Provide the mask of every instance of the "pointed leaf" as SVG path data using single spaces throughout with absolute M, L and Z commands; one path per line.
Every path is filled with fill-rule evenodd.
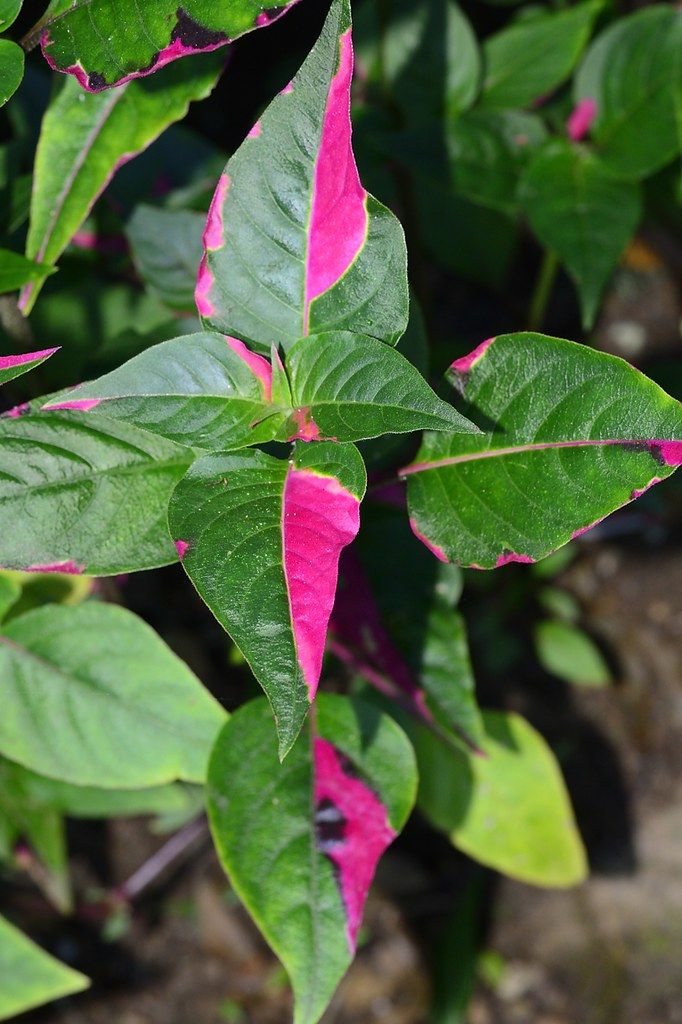
M 89 986 L 89 981 L 85 976 L 58 962 L 10 924 L 6 919 L 0 917 L 0 976 L 4 980 L 0 990 L 0 1020 L 8 1020 L 16 1015 L 59 998 L 82 991 Z
M 550 621 L 541 621 L 535 628 L 534 635 L 536 651 L 539 661 L 547 671 L 565 681 L 591 687 L 605 687 L 611 682 L 611 674 L 603 655 L 590 636 L 575 626 L 564 622 Z
M 40 41 L 45 58 L 53 69 L 75 76 L 82 87 L 91 91 L 98 91 L 156 72 L 167 64 L 189 54 L 216 50 L 247 32 L 268 25 L 287 11 L 297 0 L 268 0 L 269 6 L 266 10 L 261 0 L 234 0 L 216 4 L 214 0 L 186 0 L 178 7 L 178 0 L 128 0 L 115 4 L 108 0 L 52 0 L 45 15 L 31 35 Z
M 19 290 L 23 286 L 31 282 L 40 282 L 54 272 L 54 268 L 34 262 L 21 255 L 10 250 L 0 249 L 0 294 L 4 294 Z
M 24 353 L 17 355 L 0 356 L 0 385 L 5 384 L 38 366 L 56 352 L 57 348 L 29 353 Z
M 203 782 L 209 751 L 226 715 L 189 669 L 142 620 L 121 607 L 89 602 L 78 607 L 45 606 L 4 624 L 0 638 L 0 669 L 3 680 L 3 715 L 0 724 L 0 753 L 37 773 L 74 784 L 107 788 L 141 788 L 180 779 Z
M 601 157 L 612 171 L 630 180 L 639 180 L 661 168 L 673 158 L 679 149 L 680 97 L 682 93 L 682 12 L 675 5 L 655 4 L 616 21 L 600 35 L 590 48 L 575 78 L 574 91 L 576 103 L 591 101 L 596 112 L 590 133 Z
M 401 227 L 393 214 L 365 192 L 360 182 L 351 146 L 350 89 L 353 61 L 349 0 L 334 0 L 319 40 L 293 82 L 273 102 L 228 163 L 213 200 L 204 237 L 205 252 L 196 293 L 198 311 L 212 327 L 251 343 L 267 354 L 272 343 L 287 349 L 304 335 L 342 328 L 395 343 L 407 326 L 408 300 L 405 245 Z
M 481 100 L 486 107 L 526 107 L 560 85 L 570 75 L 588 40 L 595 20 L 603 5 L 603 0 L 589 0 L 576 6 L 554 12 L 542 12 L 527 20 L 513 24 L 487 39 L 484 44 L 485 75 Z
M 416 786 L 414 755 L 405 736 L 392 720 L 368 705 L 337 696 L 321 695 L 317 702 L 317 733 L 307 727 L 284 764 L 279 764 L 272 744 L 273 718 L 264 700 L 254 701 L 240 709 L 220 735 L 210 762 L 208 792 L 209 816 L 218 853 L 236 891 L 289 973 L 295 994 L 294 1024 L 316 1024 L 353 957 L 365 899 L 379 858 L 403 826 L 412 808 Z
M 522 179 L 520 193 L 521 201 L 533 229 L 542 245 L 557 255 L 575 282 L 579 293 L 585 327 L 590 328 L 594 322 L 603 289 L 638 224 L 642 211 L 639 185 L 617 180 L 599 157 L 564 140 L 554 140 L 534 156 Z
M 74 80 L 65 81 L 50 105 L 43 119 L 35 164 L 30 224 L 25 255 L 47 265 L 54 265 L 119 167 L 150 145 L 168 125 L 183 118 L 191 101 L 207 96 L 215 84 L 222 64 L 213 56 L 203 56 L 164 71 L 152 82 L 136 82 L 102 95 L 86 95 Z M 29 313 L 37 297 L 40 285 L 35 284 L 24 289 L 21 305 L 25 313 Z
M 418 803 L 421 810 L 433 825 L 446 833 L 456 847 L 478 861 L 521 881 L 542 886 L 561 887 L 579 884 L 587 874 L 586 858 L 569 799 L 556 758 L 542 737 L 520 715 L 486 710 L 483 714 L 485 732 L 483 757 L 465 751 L 453 736 L 449 743 L 437 738 L 420 724 L 404 723 L 415 746 L 420 780 Z
M 425 429 L 473 431 L 477 428 L 435 395 L 421 375 L 400 353 L 375 339 L 346 332 L 332 332 L 303 339 L 288 352 L 286 363 L 299 426 L 308 438 L 319 436 L 347 442 L 379 436 L 386 433 L 403 433 Z
M 494 338 L 451 365 L 451 375 L 464 397 L 467 414 L 486 428 L 482 436 L 428 434 L 414 463 L 402 471 L 408 478 L 408 503 L 417 531 L 448 558 L 461 564 L 487 568 L 542 558 L 670 474 L 682 461 L 682 407 L 642 374 L 618 358 L 573 343 L 536 334 L 525 333 Z
M 149 348 L 119 368 L 93 382 L 74 389 L 45 405 L 45 410 L 76 409 L 121 419 L 180 443 L 200 448 L 227 450 L 273 439 L 288 413 L 289 409 L 279 409 L 272 400 L 272 368 L 266 359 L 251 352 L 238 340 L 207 332 L 177 338 Z
M 126 424 L 100 417 L 87 419 L 72 413 L 50 413 L 0 418 L 0 567 L 22 570 L 109 575 L 166 565 L 177 557 L 167 532 L 166 513 L 170 492 L 192 462 L 193 454 L 187 449 Z
M 352 446 L 321 442 L 297 445 L 289 462 L 255 450 L 208 456 L 197 461 L 175 490 L 169 509 L 170 528 L 187 572 L 203 599 L 241 650 L 271 702 L 277 721 L 281 756 L 285 755 L 297 737 L 319 680 L 329 617 L 333 606 L 341 550 L 354 539 L 359 527 L 359 506 L 367 482 L 360 454 Z

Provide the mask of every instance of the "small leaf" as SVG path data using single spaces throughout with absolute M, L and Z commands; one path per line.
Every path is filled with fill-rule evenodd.
M 24 51 L 15 43 L 6 39 L 0 39 L 0 106 L 6 104 L 20 85 L 24 74 Z
M 543 739 L 522 717 L 512 713 L 485 711 L 483 715 L 486 736 L 483 743 L 484 757 L 466 753 L 453 737 L 451 743 L 444 742 L 420 725 L 405 726 L 415 745 L 420 779 L 418 805 L 430 822 L 448 835 L 455 846 L 476 860 L 514 878 L 536 885 L 555 887 L 573 886 L 584 880 L 587 870 L 585 854 L 562 777 L 554 755 Z
M 194 292 L 199 264 L 203 253 L 202 235 L 205 218 L 199 213 L 189 210 L 165 210 L 143 204 L 137 207 L 126 228 L 126 234 L 130 243 L 134 262 L 141 277 L 151 292 L 172 308 L 194 313 Z
M 344 329 L 395 344 L 405 329 L 409 312 L 405 242 L 400 224 L 391 212 L 366 193 L 360 182 L 351 145 L 350 92 L 353 62 L 349 0 L 334 0 L 320 37 L 294 81 L 274 99 L 227 165 L 212 202 L 204 236 L 205 253 L 196 290 L 197 309 L 210 327 L 243 340 L 267 355 L 272 343 L 286 350 L 304 335 Z
M 589 49 L 575 79 L 574 94 L 576 103 L 592 99 L 596 106 L 596 114 L 591 133 L 599 154 L 609 168 L 622 177 L 637 181 L 665 166 L 679 150 L 680 97 L 682 90 L 682 12 L 673 4 L 654 4 L 617 20 L 599 36 Z
M 466 415 L 485 426 L 483 435 L 427 434 L 414 463 L 401 471 L 408 479 L 408 504 L 418 532 L 448 558 L 462 565 L 491 569 L 512 562 L 532 562 L 542 558 L 670 474 L 682 461 L 682 407 L 649 379 L 621 359 L 569 342 L 529 332 L 492 338 L 450 366 L 451 378 L 464 397 Z
M 187 573 L 205 602 L 239 647 L 267 695 L 275 712 L 282 758 L 296 739 L 319 682 L 328 622 L 335 597 L 340 551 L 353 540 L 359 528 L 359 507 L 366 485 L 365 469 L 358 451 L 350 445 L 320 442 L 312 445 L 297 444 L 289 462 L 252 450 L 206 456 L 198 460 L 177 487 L 170 504 L 169 525 Z
M 39 352 L 25 353 L 17 355 L 0 356 L 0 385 L 5 384 L 38 366 L 55 353 L 59 349 L 53 348 Z
M 608 666 L 599 649 L 589 636 L 581 630 L 564 622 L 552 621 L 542 621 L 535 627 L 535 645 L 538 658 L 543 667 L 550 673 L 567 682 L 597 688 L 606 687 L 612 680 Z
M 0 0 L 0 32 L 5 32 L 13 24 L 21 10 L 23 0 Z
M 52 0 L 45 15 L 31 33 L 35 40 L 39 37 L 44 56 L 52 68 L 74 76 L 83 88 L 96 92 L 156 72 L 169 63 L 189 54 L 211 51 L 224 46 L 245 33 L 272 23 L 292 6 L 297 0 L 269 0 L 266 10 L 260 0 L 233 0 L 228 4 L 216 4 L 214 0 L 186 0 L 179 8 L 177 0 L 146 0 L 142 5 L 135 0 L 126 0 L 115 6 L 108 0 Z
M 481 103 L 489 107 L 526 107 L 560 85 L 570 75 L 588 40 L 595 20 L 603 5 L 602 0 L 589 0 L 575 6 L 555 12 L 539 14 L 531 19 L 511 25 L 487 39 L 484 44 L 485 73 Z
M 418 371 L 398 352 L 375 339 L 346 332 L 331 332 L 304 338 L 293 346 L 286 359 L 294 404 L 305 419 L 302 429 L 317 436 L 346 441 L 354 441 L 390 433 L 403 433 L 426 429 L 476 431 L 476 427 L 436 396 Z
M 403 826 L 412 808 L 416 786 L 414 755 L 404 733 L 387 717 L 368 705 L 337 696 L 321 695 L 317 701 L 317 731 L 306 728 L 283 765 L 278 762 L 272 742 L 273 719 L 265 700 L 254 701 L 239 709 L 220 735 L 211 759 L 208 790 L 209 818 L 219 856 L 235 890 L 287 970 L 295 992 L 294 1024 L 316 1024 L 353 957 L 366 896 L 379 858 Z
M 74 784 L 107 788 L 141 788 L 181 779 L 198 783 L 204 781 L 208 754 L 226 715 L 189 669 L 143 621 L 121 607 L 90 602 L 78 607 L 46 606 L 4 624 L 0 638 L 0 668 L 4 682 L 3 715 L 0 725 L 0 751 L 8 758 L 40 774 Z
M 602 160 L 588 151 L 561 140 L 554 140 L 536 154 L 527 168 L 521 184 L 521 201 L 534 231 L 542 245 L 557 255 L 575 282 L 580 298 L 584 326 L 587 330 L 593 325 L 604 287 L 638 224 L 642 213 L 641 193 L 637 185 L 616 179 Z
M 166 512 L 170 493 L 193 459 L 191 451 L 131 426 L 102 418 L 88 418 L 65 412 L 0 418 L 0 566 L 11 569 L 109 575 L 161 566 L 177 560 L 167 529 Z
M 220 62 L 214 55 L 196 58 L 164 71 L 152 82 L 134 82 L 115 91 L 99 95 L 86 95 L 74 80 L 63 82 L 62 87 L 53 99 L 43 119 L 35 163 L 30 223 L 26 249 L 26 256 L 48 265 L 54 265 L 119 167 L 150 145 L 168 125 L 183 118 L 191 101 L 203 98 L 210 93 L 220 72 Z M 21 303 L 24 313 L 31 312 L 39 291 L 39 285 L 35 284 L 23 290 Z
M 3 982 L 0 992 L 0 1020 L 8 1020 L 16 1015 L 59 998 L 82 991 L 90 985 L 86 977 L 58 962 L 32 942 L 5 919 L 0 916 L 0 972 Z
M 247 350 L 241 341 L 213 333 L 205 332 L 171 340 L 145 350 L 127 363 L 96 381 L 81 386 L 51 400 L 44 409 L 79 409 L 121 419 L 182 444 L 208 449 L 228 450 L 273 439 L 290 410 L 279 408 L 273 401 L 272 367 L 264 358 Z

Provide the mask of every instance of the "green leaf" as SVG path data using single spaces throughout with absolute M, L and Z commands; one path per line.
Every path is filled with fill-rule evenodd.
M 577 102 L 588 99 L 596 101 L 596 116 L 591 133 L 600 155 L 612 171 L 630 180 L 639 180 L 661 168 L 675 156 L 680 146 L 679 125 L 682 90 L 682 12 L 673 5 L 660 4 L 649 6 L 617 21 L 602 33 L 591 46 L 575 78 L 574 93 Z
M 521 201 L 534 232 L 544 247 L 555 253 L 566 267 L 579 292 L 584 327 L 588 329 L 593 325 L 604 287 L 638 224 L 642 213 L 641 193 L 637 184 L 617 180 L 602 160 L 585 149 L 563 140 L 554 140 L 534 156 L 523 177 L 520 192 Z
M 287 350 L 304 335 L 344 329 L 394 344 L 404 331 L 409 317 L 405 243 L 401 227 L 394 215 L 366 192 L 359 180 L 351 143 L 350 86 L 353 65 L 349 0 L 334 0 L 320 37 L 293 82 L 276 97 L 227 165 L 211 206 L 204 237 L 205 251 L 196 292 L 197 308 L 208 325 L 222 333 L 233 335 L 268 355 L 272 343 Z
M 271 702 L 277 721 L 281 757 L 285 756 L 297 737 L 319 681 L 328 622 L 334 600 L 340 552 L 356 535 L 359 527 L 359 506 L 367 482 L 362 458 L 353 446 L 322 442 L 296 445 L 288 462 L 254 450 L 209 455 L 197 461 L 175 490 L 169 508 L 170 528 L 188 574 L 204 601 L 237 644 Z
M 442 121 L 443 117 L 451 118 L 472 106 L 479 91 L 481 75 L 481 56 L 475 34 L 468 19 L 454 0 L 391 0 L 381 6 L 382 24 L 374 39 L 381 39 L 383 86 L 389 86 L 404 116 L 409 127 L 422 127 L 425 121 Z
M 5 32 L 15 21 L 22 7 L 23 0 L 0 0 L 0 32 Z
M 55 264 L 118 168 L 148 146 L 170 124 L 183 118 L 191 101 L 204 98 L 210 93 L 220 72 L 221 62 L 215 55 L 196 57 L 160 72 L 158 79 L 130 83 L 114 91 L 96 95 L 85 95 L 75 80 L 64 81 L 43 118 L 35 165 L 30 224 L 26 249 L 27 257 L 49 265 Z M 37 284 L 24 289 L 21 308 L 28 314 L 35 303 L 39 289 Z
M 450 366 L 453 382 L 463 395 L 467 415 L 486 429 L 482 435 L 427 434 L 414 462 L 401 472 L 408 477 L 408 503 L 418 531 L 448 558 L 460 564 L 491 568 L 513 562 L 531 562 L 542 558 L 670 474 L 682 461 L 682 407 L 642 374 L 618 358 L 569 342 L 527 332 L 493 338 Z
M 89 980 L 81 974 L 56 961 L 15 928 L 5 919 L 0 916 L 0 972 L 3 982 L 0 992 L 0 1020 L 7 1020 L 20 1013 L 62 997 L 82 991 L 89 986 Z
M 419 372 L 398 352 L 375 339 L 346 332 L 332 332 L 305 338 L 296 343 L 287 355 L 286 360 L 294 406 L 299 410 L 305 410 L 309 425 L 314 425 L 321 436 L 342 441 L 354 441 L 392 433 L 405 433 L 424 429 L 473 431 L 477 428 L 435 395 Z
M 56 271 L 51 267 L 34 262 L 20 254 L 4 249 L 0 249 L 0 294 L 4 294 L 18 290 L 30 282 L 40 282 Z
M 24 51 L 15 43 L 6 39 L 0 39 L 0 106 L 6 104 L 20 85 L 24 75 Z
M 596 17 L 603 5 L 602 0 L 589 0 L 576 6 L 511 25 L 486 40 L 484 44 L 485 74 L 481 102 L 487 107 L 525 107 L 557 87 L 568 77 L 575 66 L 588 40 Z
M 0 622 L 2 621 L 21 596 L 22 590 L 18 582 L 6 574 L 0 572 Z
M 594 641 L 582 630 L 564 622 L 548 621 L 541 621 L 535 628 L 535 645 L 538 658 L 543 667 L 550 673 L 567 682 L 597 688 L 606 687 L 611 681 L 611 673 L 603 656 Z
M 45 409 L 76 408 L 124 420 L 179 443 L 206 449 L 226 450 L 273 439 L 290 410 L 273 402 L 272 367 L 261 357 L 247 351 L 241 342 L 214 333 L 206 332 L 174 339 L 145 350 L 118 369 L 91 383 L 81 386 L 51 400 Z
M 110 575 L 169 564 L 177 559 L 166 526 L 166 512 L 170 493 L 193 459 L 191 451 L 129 425 L 99 417 L 95 419 L 62 412 L 0 419 L 0 566 L 19 570 L 83 572 L 93 575 Z
M 121 607 L 88 602 L 78 607 L 46 606 L 4 624 L 0 638 L 0 664 L 4 685 L 3 716 L 0 725 L 0 753 L 37 773 L 74 784 L 108 789 L 149 787 L 179 779 L 194 782 L 204 781 L 209 751 L 226 715 L 189 669 L 143 621 Z
M 133 259 L 140 276 L 152 293 L 172 308 L 194 312 L 194 293 L 199 265 L 203 253 L 202 235 L 205 218 L 201 214 L 187 210 L 165 210 L 142 204 L 137 207 L 126 228 L 126 234 L 131 247 Z
M 58 350 L 54 348 L 38 352 L 24 353 L 18 355 L 0 356 L 0 386 L 7 383 L 40 365 Z
M 221 733 L 210 761 L 208 792 L 209 817 L 218 854 L 234 888 L 289 973 L 295 994 L 294 1024 L 316 1024 L 351 961 L 365 898 L 379 856 L 403 826 L 412 808 L 416 787 L 415 757 L 405 736 L 392 720 L 367 704 L 324 694 L 317 700 L 317 730 L 306 729 L 283 765 L 278 762 L 272 742 L 272 716 L 264 700 L 253 701 L 239 710 Z
M 52 68 L 75 76 L 84 88 L 97 91 L 155 72 L 166 64 L 188 54 L 217 49 L 252 30 L 269 24 L 284 14 L 293 0 L 269 0 L 265 10 L 262 0 L 232 0 L 227 4 L 217 4 L 212 0 L 185 0 L 180 8 L 175 0 L 147 0 L 142 4 L 130 0 L 114 5 L 108 0 L 52 0 L 45 15 L 32 32 L 33 39 L 40 40 L 45 57 Z
M 422 725 L 405 726 L 415 746 L 420 780 L 418 805 L 432 824 L 449 836 L 455 846 L 479 862 L 521 881 L 543 886 L 560 887 L 576 885 L 585 878 L 587 871 L 586 858 L 560 771 L 554 755 L 541 736 L 521 717 L 513 713 L 485 711 L 483 715 L 486 736 L 482 746 L 486 756 L 469 755 L 453 738 L 451 744 L 437 738 Z

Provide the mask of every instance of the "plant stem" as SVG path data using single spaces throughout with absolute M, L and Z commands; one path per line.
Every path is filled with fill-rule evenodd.
M 528 313 L 528 328 L 535 331 L 540 330 L 544 323 L 548 305 L 559 268 L 559 262 L 557 256 L 549 251 L 545 251 L 540 268 L 534 291 L 531 300 Z
M 176 833 L 157 851 L 146 861 L 124 882 L 116 890 L 116 895 L 118 899 L 129 902 L 135 899 L 159 877 L 162 872 L 185 854 L 187 850 L 208 833 L 208 827 L 206 819 L 203 815 L 190 822 Z

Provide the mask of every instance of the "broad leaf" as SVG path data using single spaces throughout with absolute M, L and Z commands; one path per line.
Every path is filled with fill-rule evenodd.
M 296 418 L 301 428 L 301 436 L 352 441 L 379 436 L 386 433 L 403 433 L 425 429 L 473 431 L 477 428 L 435 395 L 417 369 L 400 353 L 375 339 L 346 332 L 332 332 L 302 339 L 289 352 L 286 359 Z
M 430 822 L 448 835 L 455 846 L 476 860 L 514 878 L 536 885 L 558 887 L 576 885 L 585 878 L 587 871 L 586 858 L 560 771 L 554 755 L 541 736 L 520 716 L 504 712 L 484 711 L 483 716 L 485 736 L 482 746 L 486 756 L 470 755 L 452 735 L 450 742 L 437 738 L 422 725 L 409 722 L 405 726 L 415 746 L 420 780 L 418 805 Z
M 276 717 L 281 757 L 288 753 L 298 734 L 319 682 L 329 617 L 333 607 L 341 549 L 353 540 L 359 528 L 359 507 L 366 485 L 364 465 L 355 447 L 322 442 L 314 444 L 297 444 L 288 462 L 255 450 L 211 455 L 198 460 L 179 484 L 170 502 L 169 526 L 187 573 L 204 600 L 241 650 L 271 702 Z
M 209 816 L 217 850 L 234 888 L 286 968 L 295 994 L 294 1024 L 316 1024 L 353 957 L 365 900 L 378 860 L 404 824 L 413 806 L 416 786 L 415 758 L 406 737 L 393 721 L 370 706 L 336 696 L 322 695 L 317 701 L 317 729 L 306 728 L 284 764 L 279 764 L 272 744 L 273 718 L 264 700 L 254 701 L 239 710 L 221 733 L 210 761 L 208 792 Z
M 38 366 L 55 353 L 58 349 L 54 348 L 38 352 L 24 353 L 17 355 L 0 356 L 0 385 L 5 384 Z
M 647 7 L 617 21 L 599 36 L 590 48 L 576 76 L 574 90 L 576 102 L 591 100 L 596 106 L 596 115 L 591 132 L 601 157 L 613 171 L 629 179 L 638 180 L 661 168 L 673 158 L 680 148 L 679 127 L 682 90 L 682 12 L 673 4 L 660 4 Z
M 566 141 L 554 140 L 534 156 L 523 177 L 520 191 L 521 201 L 534 231 L 542 245 L 557 255 L 575 282 L 580 298 L 584 327 L 589 328 L 593 324 L 604 287 L 638 224 L 642 210 L 640 190 L 636 184 L 617 180 L 599 157 Z
M 59 998 L 82 991 L 88 987 L 89 979 L 55 960 L 13 926 L 5 918 L 0 917 L 0 976 L 3 982 L 0 988 L 0 1020 L 8 1020 L 16 1015 Z
M 0 418 L 0 566 L 19 570 L 68 572 L 107 575 L 156 567 L 174 562 L 176 555 L 167 532 L 166 513 L 170 493 L 193 459 L 191 451 L 126 424 L 99 418 L 87 418 L 71 413 L 45 414 Z
M 363 529 L 356 544 L 341 559 L 339 588 L 330 626 L 332 641 L 331 649 L 351 670 L 428 721 L 440 720 L 456 731 L 474 748 L 481 742 L 482 730 L 464 623 L 454 608 L 461 591 L 461 572 L 455 566 L 440 564 L 412 534 L 404 510 L 371 504 L 363 518 Z
M 194 292 L 198 268 L 203 253 L 202 235 L 205 218 L 199 213 L 188 210 L 165 210 L 143 205 L 138 206 L 127 225 L 126 234 L 131 246 L 133 260 L 142 279 L 151 292 L 172 308 L 194 312 Z
M 578 628 L 565 622 L 551 621 L 541 621 L 535 628 L 534 638 L 537 655 L 540 662 L 547 671 L 565 681 L 591 687 L 603 687 L 611 683 L 611 673 L 601 652 L 592 639 L 584 632 Z
M 451 365 L 453 383 L 461 390 L 468 415 L 486 429 L 482 435 L 427 434 L 414 463 L 401 471 L 408 479 L 408 504 L 419 533 L 445 557 L 463 565 L 491 568 L 513 562 L 531 562 L 543 557 L 670 474 L 682 461 L 682 406 L 623 360 L 573 343 L 536 334 L 524 333 L 493 338 Z
M 13 24 L 21 10 L 23 0 L 0 0 L 0 32 L 4 32 Z
M 0 249 L 0 295 L 15 291 L 32 282 L 40 282 L 54 272 L 54 268 L 37 263 L 21 255 L 10 250 Z
M 603 4 L 602 0 L 590 0 L 575 6 L 552 13 L 544 13 L 506 28 L 486 40 L 484 44 L 485 74 L 481 102 L 488 107 L 526 107 L 560 85 L 570 74 L 578 60 L 589 38 L 594 21 Z
M 287 350 L 301 336 L 342 328 L 395 343 L 407 325 L 408 301 L 405 245 L 401 227 L 393 214 L 367 194 L 360 183 L 351 145 L 350 90 L 353 62 L 349 0 L 334 0 L 320 38 L 292 83 L 271 104 L 227 165 L 212 203 L 204 236 L 205 253 L 196 291 L 197 309 L 210 326 L 251 343 L 268 354 L 272 343 Z
M 179 779 L 194 782 L 204 781 L 208 756 L 215 737 L 226 715 L 189 669 L 143 621 L 121 607 L 90 602 L 75 608 L 48 605 L 4 624 L 0 638 L 0 669 L 3 680 L 3 715 L 0 724 L 0 753 L 37 773 L 73 784 L 115 789 L 147 787 Z
M 270 0 L 266 10 L 261 0 L 232 0 L 216 4 L 215 0 L 184 0 L 181 7 L 176 0 L 118 0 L 52 0 L 44 17 L 35 28 L 32 36 L 39 37 L 44 55 L 52 68 L 73 75 L 84 89 L 99 91 L 157 71 L 165 65 L 189 54 L 216 50 L 247 32 L 267 25 L 286 12 L 297 0 Z
M 43 119 L 35 163 L 30 225 L 26 249 L 27 257 L 49 265 L 55 264 L 118 168 L 142 151 L 170 124 L 183 118 L 191 101 L 207 97 L 216 82 L 221 62 L 211 55 L 196 58 L 162 72 L 153 82 L 136 82 L 102 95 L 85 95 L 75 81 L 64 81 Z M 26 287 L 22 295 L 22 309 L 28 314 L 37 298 L 39 285 Z
M 4 105 L 16 91 L 21 83 L 24 72 L 24 51 L 15 43 L 6 39 L 0 39 L 0 106 Z
M 44 409 L 68 409 L 102 413 L 124 420 L 181 443 L 207 449 L 225 450 L 272 439 L 288 414 L 288 404 L 281 406 L 273 401 L 272 366 L 263 357 L 251 352 L 238 340 L 207 332 L 171 340 L 146 350 L 122 366 L 96 381 L 79 387 L 49 403 Z

